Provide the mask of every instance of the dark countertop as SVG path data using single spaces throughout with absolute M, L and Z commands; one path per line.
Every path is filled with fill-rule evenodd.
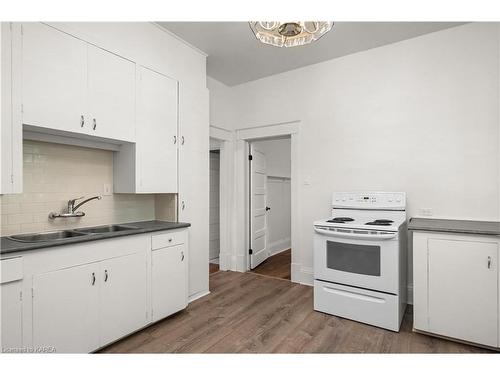
M 490 235 L 500 235 L 500 222 L 496 221 L 486 221 L 464 220 L 433 219 L 423 218 L 411 218 L 408 225 L 408 230 L 419 231 L 449 232 L 456 233 Z
M 102 233 L 51 241 L 32 243 L 34 242 L 21 242 L 9 239 L 8 236 L 2 237 L 0 239 L 0 254 L 12 253 L 58 246 L 92 241 L 146 233 L 189 227 L 192 224 L 179 222 L 155 221 L 147 221 L 124 223 L 120 223 L 117 225 L 133 226 L 137 228 L 116 232 Z M 74 228 L 73 230 L 84 229 L 82 228 Z

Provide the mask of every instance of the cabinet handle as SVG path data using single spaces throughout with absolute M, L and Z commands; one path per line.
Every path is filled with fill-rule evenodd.
M 168 241 L 170 243 L 174 240 L 171 238 L 169 238 Z
M 184 253 L 185 252 L 181 251 L 181 261 L 184 261 L 185 255 L 184 257 Z
M 96 277 L 95 278 L 95 274 L 93 271 L 92 276 L 92 278 L 91 285 L 95 285 Z
M 81 115 L 80 123 L 81 127 L 84 127 L 84 123 L 85 123 L 84 119 L 84 115 Z
M 490 268 L 491 270 L 491 256 L 488 256 L 487 266 L 489 270 Z
M 185 203 L 183 200 L 181 205 L 182 209 L 183 211 L 185 208 Z
M 174 142 L 172 143 L 176 144 L 177 142 L 177 136 L 175 135 L 173 136 Z
M 105 273 L 105 276 L 104 281 L 107 282 L 108 278 L 108 272 L 106 269 L 104 273 Z
M 97 124 L 96 125 L 96 120 L 94 117 L 93 122 L 93 130 L 96 130 Z
M 185 139 L 183 135 L 181 138 L 181 145 L 184 145 L 185 141 Z

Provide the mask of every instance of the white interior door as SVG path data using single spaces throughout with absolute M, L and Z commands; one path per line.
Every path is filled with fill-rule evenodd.
M 267 245 L 268 240 L 266 207 L 267 201 L 267 172 L 266 155 L 256 144 L 250 144 L 250 155 L 252 155 L 250 166 L 250 257 L 250 268 L 252 269 L 256 267 L 270 256 Z

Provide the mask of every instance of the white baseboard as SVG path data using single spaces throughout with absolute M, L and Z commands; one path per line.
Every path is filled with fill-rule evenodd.
M 304 285 L 313 286 L 314 276 L 313 270 L 312 267 L 302 267 L 300 264 L 296 263 L 292 263 L 291 268 L 291 281 L 294 282 L 299 283 Z
M 286 238 L 288 239 L 284 239 L 270 243 L 269 244 L 269 250 L 270 256 L 272 256 L 289 249 L 291 248 L 291 238 Z
M 204 291 L 202 291 L 194 294 L 188 297 L 188 303 L 190 303 L 209 294 L 210 294 L 210 291 L 208 290 Z

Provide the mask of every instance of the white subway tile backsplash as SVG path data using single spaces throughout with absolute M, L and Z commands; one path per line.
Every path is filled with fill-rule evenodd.
M 155 208 L 161 212 L 160 219 L 175 220 L 175 195 L 165 194 L 156 202 L 155 195 L 115 194 L 108 196 L 103 196 L 102 200 L 90 202 L 81 208 L 87 215 L 81 218 L 61 219 L 52 220 L 48 218 L 49 211 L 59 212 L 66 209 L 68 200 L 76 197 L 102 195 L 105 183 L 112 187 L 113 181 L 113 153 L 109 151 L 34 141 L 24 141 L 23 146 L 24 159 L 23 194 L 0 195 L 1 219 L 1 235 L 42 231 L 132 221 L 155 220 Z

